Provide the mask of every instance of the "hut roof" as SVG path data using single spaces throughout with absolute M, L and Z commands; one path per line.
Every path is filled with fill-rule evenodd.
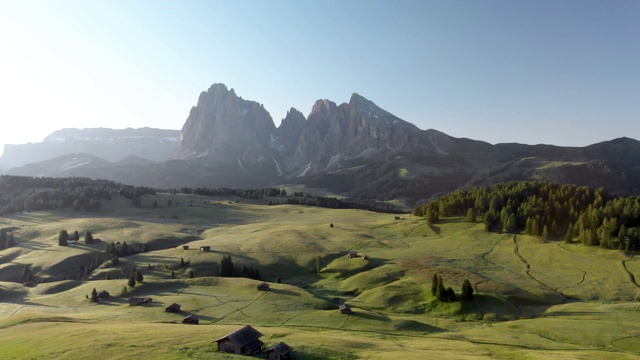
M 241 346 L 245 346 L 250 349 L 256 345 L 258 346 L 252 349 L 257 349 L 264 344 L 258 339 L 264 335 L 258 331 L 250 326 L 245 326 L 245 327 L 229 334 L 215 341 L 218 342 L 227 339 Z
M 265 352 L 271 352 L 271 351 L 275 352 L 280 355 L 286 355 L 290 353 L 293 349 L 292 347 L 283 342 L 281 342 L 265 350 Z

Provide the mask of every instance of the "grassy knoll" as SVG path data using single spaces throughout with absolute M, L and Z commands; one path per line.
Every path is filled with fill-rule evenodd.
M 288 205 L 266 206 L 264 202 L 164 194 L 143 198 L 143 207 L 134 207 L 122 198 L 107 202 L 99 213 L 64 211 L 26 213 L 0 219 L 1 226 L 13 228 L 19 245 L 0 252 L 0 351 L 3 359 L 83 359 L 96 356 L 117 359 L 137 357 L 165 359 L 241 359 L 216 352 L 214 340 L 248 323 L 266 335 L 261 339 L 270 346 L 282 340 L 294 347 L 296 359 L 379 359 L 416 358 L 470 359 L 493 358 L 513 359 L 640 358 L 640 303 L 633 300 L 639 291 L 629 274 L 640 280 L 640 259 L 617 252 L 518 235 L 486 233 L 481 225 L 452 217 L 430 226 L 421 219 L 407 215 L 396 221 L 394 215 L 352 210 L 336 210 Z M 109 241 L 148 244 L 150 252 L 123 257 L 117 266 L 103 264 L 91 274 L 90 281 L 62 280 L 61 275 L 96 257 Z M 469 279 L 477 292 L 474 302 L 438 303 L 431 294 L 431 277 L 436 273 L 459 294 L 463 280 Z M 263 280 L 271 282 L 272 292 L 258 292 L 255 286 L 262 281 L 243 278 L 218 278 L 221 257 L 231 255 L 237 270 L 243 265 L 258 269 Z M 57 247 L 57 235 L 62 228 L 69 231 L 89 229 L 104 242 L 92 245 L 79 243 L 66 247 Z M 134 267 L 142 272 L 145 280 L 131 289 L 124 279 L 106 280 L 107 275 L 128 274 Z M 37 279 L 49 281 L 32 286 L 22 286 L 22 271 L 27 264 Z M 112 296 L 96 305 L 85 298 L 93 289 L 109 291 Z M 154 302 L 146 306 L 130 307 L 126 299 L 130 296 L 151 296 Z M 200 317 L 200 326 L 187 326 L 179 323 L 188 313 Z M 165 313 L 163 308 L 175 302 L 183 305 L 181 314 Z M 337 307 L 345 302 L 353 307 L 353 315 L 340 314 Z M 349 259 L 344 254 L 351 249 L 368 256 Z M 202 245 L 212 246 L 210 252 L 198 251 Z M 321 272 L 316 271 L 316 258 L 321 258 Z M 152 208 L 154 199 L 161 206 Z M 128 294 L 119 296 L 124 287 Z

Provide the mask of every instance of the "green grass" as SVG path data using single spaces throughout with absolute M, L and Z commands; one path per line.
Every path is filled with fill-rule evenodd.
M 394 215 L 352 210 L 336 210 L 289 205 L 265 206 L 261 201 L 209 198 L 161 195 L 145 198 L 139 209 L 120 199 L 105 203 L 101 213 L 63 211 L 31 213 L 0 218 L 3 227 L 13 227 L 19 246 L 0 252 L 0 347 L 4 359 L 81 359 L 98 356 L 115 359 L 136 357 L 174 359 L 232 359 L 238 357 L 216 353 L 214 340 L 248 323 L 258 329 L 268 346 L 282 340 L 295 348 L 296 359 L 382 359 L 439 357 L 446 359 L 507 358 L 512 359 L 639 358 L 640 303 L 633 301 L 639 288 L 631 282 L 622 264 L 640 280 L 640 260 L 618 252 L 521 236 L 484 232 L 481 225 L 454 218 L 429 226 L 422 219 L 409 216 L 398 222 Z M 60 278 L 102 252 L 107 242 L 147 243 L 153 251 L 123 258 L 119 267 L 102 265 L 92 274 L 91 281 L 67 281 Z M 446 284 L 459 293 L 463 280 L 469 279 L 477 292 L 474 302 L 437 303 L 430 292 L 432 274 L 440 274 Z M 271 282 L 272 292 L 257 292 L 257 280 L 217 277 L 221 258 L 230 254 L 237 269 L 243 265 L 259 269 L 263 279 Z M 57 246 L 57 235 L 62 228 L 68 231 L 88 229 L 105 242 L 93 245 Z M 118 297 L 127 280 L 104 280 L 107 274 L 128 274 L 134 266 L 143 272 L 145 280 Z M 37 278 L 51 281 L 33 287 L 21 286 L 23 266 L 30 265 Z M 98 305 L 85 299 L 93 288 L 107 290 L 114 296 Z M 129 307 L 128 296 L 150 296 L 155 300 L 149 306 Z M 200 326 L 183 326 L 179 321 L 191 312 L 201 318 Z M 183 314 L 165 314 L 164 307 L 174 302 L 182 304 Z M 369 260 L 345 258 L 350 248 L 368 256 Z M 340 314 L 337 309 L 344 302 L 354 307 L 351 315 Z M 322 257 L 322 272 L 315 273 L 316 256 Z M 181 206 L 166 207 L 167 200 L 180 201 Z M 196 250 L 204 244 L 212 247 L 211 253 Z M 156 198 L 159 208 L 149 206 Z M 188 279 L 190 269 L 197 277 Z M 188 265 L 180 267 L 181 257 Z M 272 283 L 280 276 L 282 284 Z

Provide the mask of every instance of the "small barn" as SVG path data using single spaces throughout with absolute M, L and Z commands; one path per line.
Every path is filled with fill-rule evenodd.
M 257 289 L 260 291 L 270 291 L 270 285 L 267 283 L 263 282 L 263 283 L 257 285 Z
M 399 216 L 395 216 L 395 220 L 401 220 L 401 217 Z
M 182 321 L 183 324 L 192 324 L 197 325 L 199 324 L 199 320 L 195 315 L 191 314 L 189 316 L 185 317 Z
M 172 313 L 177 313 L 181 312 L 181 305 L 176 303 L 174 303 L 169 306 L 165 308 L 165 312 Z
M 246 355 L 254 355 L 260 352 L 264 344 L 259 338 L 264 335 L 250 326 L 246 326 L 217 340 L 216 341 L 218 345 L 218 350 L 221 352 Z
M 102 290 L 98 292 L 97 295 L 100 298 L 106 298 L 110 297 L 110 296 L 109 292 L 105 290 Z
M 340 305 L 339 309 L 342 314 L 351 314 L 352 312 L 352 310 L 350 306 L 345 304 L 341 305 Z
M 288 360 L 292 359 L 291 354 L 293 348 L 283 342 L 281 342 L 265 350 L 265 354 L 267 359 L 272 360 Z
M 200 249 L 200 251 L 207 252 L 209 252 L 211 248 L 209 247 L 211 246 L 201 246 Z
M 358 252 L 355 250 L 349 250 L 347 254 L 347 258 L 354 258 L 358 257 Z
M 183 249 L 185 250 L 189 250 L 189 245 L 183 245 Z
M 129 299 L 129 305 L 132 306 L 137 306 L 150 303 L 152 302 L 152 298 L 148 297 L 133 297 Z

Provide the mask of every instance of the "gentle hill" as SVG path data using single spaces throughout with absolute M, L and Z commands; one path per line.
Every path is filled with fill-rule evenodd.
M 388 214 L 292 205 L 267 206 L 269 199 L 246 199 L 158 193 L 142 196 L 140 206 L 134 206 L 130 200 L 117 196 L 103 202 L 100 212 L 78 212 L 68 209 L 16 214 L 0 218 L 0 226 L 11 229 L 17 240 L 16 246 L 0 251 L 0 266 L 13 267 L 18 280 L 0 283 L 0 344 L 4 358 L 41 357 L 76 359 L 99 355 L 111 358 L 144 357 L 174 359 L 189 357 L 216 359 L 231 358 L 218 352 L 213 341 L 245 325 L 252 325 L 265 335 L 262 340 L 270 346 L 282 340 L 293 347 L 297 359 L 381 359 L 442 357 L 446 359 L 499 357 L 512 358 L 639 358 L 640 351 L 634 344 L 640 334 L 640 314 L 637 301 L 640 261 L 621 252 L 523 234 L 487 232 L 482 221 L 468 222 L 465 217 L 444 217 L 429 225 L 423 217 Z M 119 257 L 119 264 L 101 261 L 83 280 L 58 280 L 61 273 L 77 274 L 81 266 L 100 259 L 111 242 L 147 244 L 146 252 Z M 451 286 L 459 296 L 462 283 L 468 279 L 475 290 L 474 301 L 438 302 L 430 292 L 433 274 L 441 275 L 445 286 Z M 77 243 L 58 247 L 57 240 L 60 230 L 89 230 L 103 241 L 96 244 Z M 225 256 L 231 256 L 237 276 L 241 275 L 243 266 L 259 271 L 260 281 L 241 277 L 220 277 L 220 264 Z M 154 302 L 145 306 L 128 306 L 129 296 L 150 296 Z M 93 289 L 107 291 L 112 295 L 93 304 L 87 298 Z M 27 264 L 37 281 L 26 287 L 19 283 Z M 133 287 L 126 284 L 134 267 L 145 277 Z M 191 313 L 200 318 L 200 326 L 181 325 L 182 318 Z M 163 312 L 172 303 L 181 304 L 181 314 Z M 339 314 L 338 305 L 352 305 L 352 315 Z M 256 286 L 266 280 L 272 291 L 258 291 Z M 359 257 L 346 258 L 348 250 L 357 250 Z M 201 251 L 200 246 L 210 246 L 210 251 Z

